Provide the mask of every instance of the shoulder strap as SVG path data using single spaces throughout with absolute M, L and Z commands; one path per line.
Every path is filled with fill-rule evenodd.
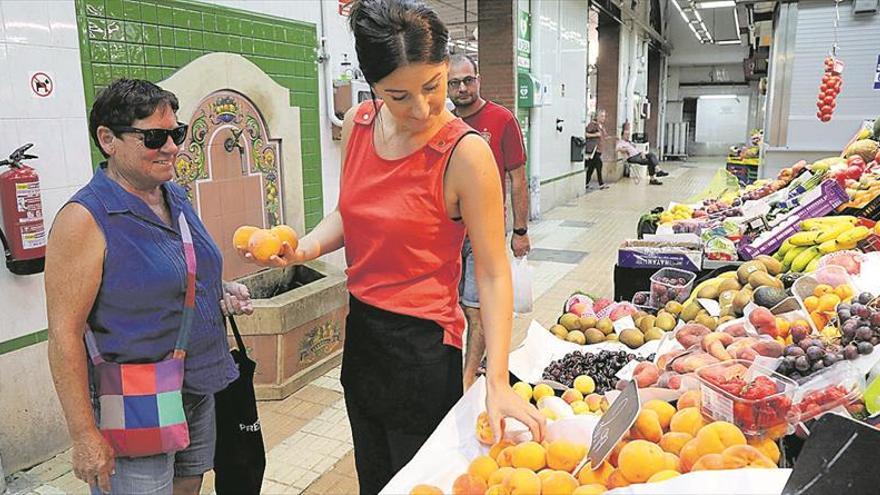
M 231 327 L 238 349 L 241 355 L 245 358 L 247 358 L 247 354 L 246 347 L 244 343 L 234 318 L 231 314 L 227 317 Z

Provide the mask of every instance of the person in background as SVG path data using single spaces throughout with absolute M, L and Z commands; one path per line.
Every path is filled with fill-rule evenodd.
M 172 181 L 174 160 L 186 136 L 187 126 L 177 121 L 178 100 L 174 94 L 147 81 L 122 79 L 113 82 L 97 96 L 88 119 L 92 139 L 105 158 L 90 181 L 57 214 L 48 239 L 45 274 L 48 321 L 48 352 L 51 371 L 73 444 L 72 463 L 75 476 L 91 485 L 93 493 L 129 494 L 134 493 L 199 494 L 203 474 L 213 468 L 215 437 L 215 414 L 213 396 L 237 378 L 238 372 L 229 352 L 223 315 L 254 312 L 246 286 L 222 281 L 222 256 L 190 203 L 184 190 Z M 179 215 L 189 224 L 197 262 L 195 304 L 185 360 L 182 397 L 190 438 L 190 445 L 179 452 L 134 458 L 118 457 L 95 423 L 101 415 L 83 341 L 87 324 L 92 330 L 102 358 L 119 363 L 146 363 L 159 361 L 175 348 L 183 316 L 186 271 Z
M 364 102 L 346 113 L 343 128 L 343 156 L 339 203 L 295 248 L 284 243 L 283 252 L 262 264 L 279 267 L 311 260 L 344 246 L 350 295 L 341 376 L 354 446 L 356 468 L 361 494 L 377 494 L 403 466 L 408 463 L 462 394 L 462 335 L 466 321 L 458 301 L 462 245 L 466 229 L 473 247 L 481 300 L 486 303 L 481 316 L 487 344 L 486 408 L 495 438 L 501 438 L 505 416 L 524 422 L 537 442 L 543 440 L 545 422 L 539 411 L 514 393 L 509 382 L 508 359 L 513 310 L 510 267 L 506 256 L 501 181 L 488 144 L 446 108 L 448 69 L 448 31 L 432 8 L 413 0 L 355 0 L 348 19 L 353 32 L 360 68 L 377 99 Z
M 616 150 L 624 153 L 627 157 L 627 162 L 636 164 L 647 165 L 650 179 L 649 184 L 654 185 L 662 185 L 663 183 L 658 178 L 669 174 L 658 169 L 659 161 L 655 154 L 651 152 L 645 153 L 638 151 L 630 140 L 631 136 L 630 125 L 628 121 L 622 125 L 621 134 L 621 138 L 617 141 Z
M 586 138 L 585 149 L 585 166 L 586 172 L 585 185 L 585 189 L 589 189 L 594 170 L 596 172 L 599 188 L 602 190 L 607 189 L 608 186 L 604 184 L 602 173 L 602 158 L 601 147 L 602 139 L 607 135 L 604 126 L 606 117 L 606 113 L 604 109 L 599 109 L 594 114 L 592 119 L 586 127 L 585 134 Z
M 480 96 L 480 77 L 477 63 L 470 56 L 458 54 L 450 57 L 448 88 L 449 95 L 455 106 L 455 114 L 461 118 L 484 138 L 492 151 L 501 180 L 502 198 L 506 198 L 506 184 L 508 175 L 511 181 L 511 201 L 513 208 L 513 231 L 510 244 L 514 256 L 520 258 L 530 251 L 530 240 L 528 234 L 529 198 L 526 174 L 526 155 L 520 126 L 515 116 L 505 107 L 484 99 Z M 486 345 L 481 322 L 479 293 L 473 253 L 470 241 L 466 236 L 462 252 L 463 269 L 459 292 L 467 323 L 467 337 L 463 375 L 465 391 L 475 380 L 486 349 Z

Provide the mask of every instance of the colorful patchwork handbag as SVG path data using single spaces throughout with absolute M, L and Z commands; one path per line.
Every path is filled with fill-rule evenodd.
M 175 452 L 186 448 L 190 444 L 189 432 L 182 401 L 182 390 L 186 349 L 194 312 L 195 299 L 196 260 L 191 233 L 183 213 L 180 213 L 179 221 L 187 272 L 185 301 L 179 333 L 175 347 L 164 360 L 155 363 L 127 364 L 108 362 L 101 357 L 94 334 L 90 328 L 86 329 L 85 339 L 89 355 L 94 367 L 95 382 L 100 408 L 99 430 L 113 448 L 117 457 L 141 457 Z

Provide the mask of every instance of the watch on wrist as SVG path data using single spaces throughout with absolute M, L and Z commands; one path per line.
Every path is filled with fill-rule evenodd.
M 528 230 L 527 228 L 514 228 L 513 231 L 513 233 L 519 236 L 523 236 L 527 234 Z

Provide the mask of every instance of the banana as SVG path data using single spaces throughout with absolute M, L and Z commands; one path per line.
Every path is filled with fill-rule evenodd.
M 784 254 L 780 251 L 775 252 L 772 257 L 778 261 L 781 262 L 784 260 Z
M 826 254 L 837 251 L 841 249 L 837 240 L 834 239 L 823 242 L 819 245 L 819 249 L 821 253 Z
M 792 260 L 791 269 L 792 271 L 798 273 L 803 272 L 814 259 L 821 257 L 821 254 L 817 246 L 813 246 L 803 251 Z
M 786 238 L 783 242 L 778 251 L 778 255 L 784 256 L 793 246 L 790 241 L 790 239 Z
M 840 244 L 847 245 L 853 244 L 867 237 L 872 231 L 867 227 L 861 225 L 852 228 L 840 234 L 836 239 Z
M 801 222 L 801 229 L 805 231 L 812 230 L 836 223 L 847 223 L 853 227 L 858 221 L 857 217 L 849 216 L 832 216 L 830 217 L 822 217 L 806 219 Z
M 820 244 L 830 240 L 837 239 L 841 235 L 849 230 L 855 228 L 845 222 L 841 223 L 835 224 L 818 229 L 823 233 L 818 237 L 817 242 Z
M 799 232 L 791 236 L 789 240 L 793 246 L 812 246 L 817 244 L 819 238 L 822 234 L 822 231 L 816 230 L 810 230 L 812 231 Z
M 815 271 L 818 267 L 819 262 L 821 258 L 821 256 L 817 256 L 819 257 L 812 258 L 814 259 L 809 263 L 805 269 L 806 274 L 807 273 L 811 273 Z
M 783 271 L 791 271 L 791 266 L 795 258 L 808 248 L 806 247 L 798 246 L 789 250 L 786 254 L 783 260 Z
M 842 243 L 838 241 L 838 251 L 843 250 L 849 250 L 854 249 L 857 247 L 858 241 L 854 241 L 849 243 Z

